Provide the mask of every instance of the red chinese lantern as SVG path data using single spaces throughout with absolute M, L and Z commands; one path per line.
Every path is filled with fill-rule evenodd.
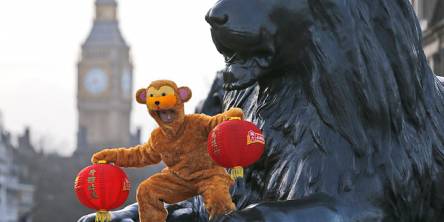
M 211 131 L 208 137 L 208 152 L 212 159 L 218 164 L 226 168 L 232 168 L 231 173 L 232 178 L 243 177 L 243 168 L 248 166 L 259 160 L 264 151 L 265 142 L 264 137 L 260 130 L 253 123 L 235 118 L 231 118 L 230 120 L 222 122 Z
M 111 221 L 111 216 L 108 211 L 122 205 L 126 200 L 129 194 L 130 188 L 130 184 L 124 171 L 118 167 L 110 164 L 106 164 L 106 161 L 99 161 L 99 163 L 87 167 L 80 171 L 75 180 L 74 190 L 80 202 L 87 207 L 96 210 L 96 222 L 107 222 Z

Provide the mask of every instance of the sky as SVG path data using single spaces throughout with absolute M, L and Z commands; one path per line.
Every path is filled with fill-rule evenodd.
M 86 38 L 91 28 L 94 15 L 94 0 L 0 0 L 0 108 L 3 118 L 3 126 L 14 135 L 21 134 L 26 126 L 31 127 L 32 139 L 38 149 L 44 148 L 46 152 L 55 152 L 65 155 L 71 154 L 75 147 L 77 127 L 76 93 L 76 65 L 79 59 L 80 46 Z M 163 0 L 159 1 L 141 0 L 119 0 L 119 13 L 120 27 L 124 37 L 131 47 L 134 66 L 134 91 L 149 84 L 154 79 L 171 79 L 181 86 L 189 86 L 193 91 L 193 98 L 186 105 L 186 112 L 191 113 L 198 102 L 205 98 L 216 72 L 224 67 L 224 60 L 213 45 L 208 25 L 203 18 L 216 0 Z M 148 134 L 156 125 L 148 115 L 145 106 L 133 104 L 132 127 L 140 126 L 143 130 L 143 140 L 147 139 Z

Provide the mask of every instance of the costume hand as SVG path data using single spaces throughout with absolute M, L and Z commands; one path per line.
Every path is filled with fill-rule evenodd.
M 225 114 L 228 118 L 233 117 L 241 117 L 239 118 L 243 119 L 243 110 L 240 108 L 230 108 Z
M 105 149 L 103 150 L 98 152 L 92 155 L 91 162 L 94 164 L 101 160 L 104 160 L 108 162 L 113 162 L 115 163 L 117 159 L 117 153 L 115 149 Z

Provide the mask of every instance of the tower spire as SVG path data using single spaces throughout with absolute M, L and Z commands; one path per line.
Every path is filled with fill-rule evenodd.
M 114 0 L 96 0 L 95 4 L 96 6 L 96 15 L 95 20 L 102 21 L 113 21 L 117 20 L 117 2 Z
M 84 43 L 83 48 L 87 48 L 91 46 L 97 46 L 101 47 L 105 45 L 112 46 L 120 46 L 124 48 L 128 48 L 128 47 L 120 32 L 119 25 L 118 16 L 117 18 L 118 5 L 115 0 L 95 0 L 96 15 L 95 16 L 92 29 L 89 35 Z

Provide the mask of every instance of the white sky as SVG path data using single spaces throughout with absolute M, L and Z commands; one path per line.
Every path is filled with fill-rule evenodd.
M 0 0 L 0 110 L 2 111 L 5 127 L 14 134 L 22 133 L 25 126 L 31 126 L 34 141 L 45 145 L 46 151 L 56 151 L 63 154 L 70 154 L 74 149 L 77 129 L 76 92 L 76 66 L 81 44 L 85 39 L 91 28 L 94 15 L 94 0 Z M 119 0 L 120 28 L 127 42 L 131 45 L 134 64 L 134 90 L 145 86 L 154 79 L 171 79 L 182 85 L 190 86 L 193 91 L 193 97 L 186 107 L 186 112 L 192 112 L 196 104 L 206 96 L 216 71 L 224 67 L 223 58 L 218 53 L 212 42 L 208 24 L 204 20 L 204 15 L 216 0 L 162 0 L 158 1 L 144 0 Z M 154 125 L 144 106 L 133 104 L 132 126 L 143 126 L 144 140 Z

